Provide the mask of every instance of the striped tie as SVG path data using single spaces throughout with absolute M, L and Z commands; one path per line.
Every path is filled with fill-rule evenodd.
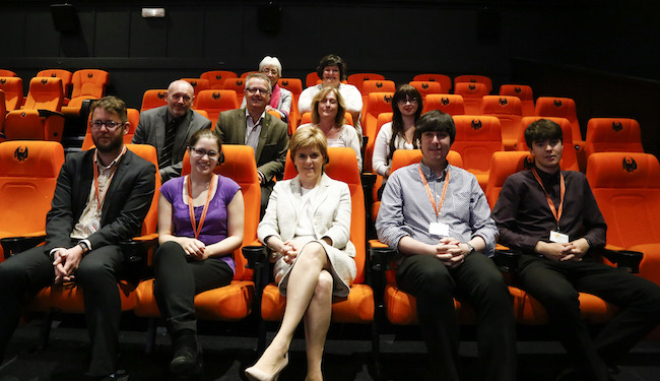
M 173 145 L 175 140 L 177 127 L 179 120 L 173 119 L 167 124 L 164 144 L 160 153 L 159 168 L 163 168 L 171 166 L 171 162 Z

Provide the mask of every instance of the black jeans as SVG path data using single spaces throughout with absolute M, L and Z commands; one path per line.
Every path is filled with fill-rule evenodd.
M 587 259 L 579 262 L 568 261 L 562 262 L 550 260 L 530 255 L 524 255 L 519 262 L 519 279 L 523 288 L 543 305 L 547 311 L 551 324 L 570 357 L 579 365 L 587 364 L 591 368 L 597 379 L 608 379 L 607 369 L 605 363 L 611 364 L 625 354 L 660 322 L 660 287 L 650 281 L 610 266 Z M 608 302 L 621 308 L 620 312 L 592 339 L 585 324 L 580 315 L 578 292 L 583 292 L 595 295 Z
M 489 258 L 480 253 L 474 253 L 466 257 L 465 262 L 455 269 L 448 268 L 437 258 L 427 255 L 414 255 L 406 257 L 398 268 L 396 279 L 400 289 L 416 297 L 419 323 L 430 358 L 431 369 L 437 379 L 446 380 L 459 380 L 458 368 L 459 324 L 454 306 L 454 297 L 467 301 L 475 310 L 477 317 L 477 337 L 480 369 L 483 379 L 488 380 L 511 381 L 516 379 L 516 330 L 510 293 L 500 272 Z
M 117 275 L 122 268 L 124 257 L 119 247 L 111 245 L 95 249 L 86 254 L 75 273 L 76 281 L 82 288 L 84 297 L 85 311 L 88 332 L 91 340 L 91 362 L 87 374 L 93 376 L 104 376 L 116 372 L 116 359 L 121 311 L 121 301 L 117 283 Z M 11 257 L 0 265 L 0 327 L 0 349 L 3 353 L 20 319 L 28 295 L 34 294 L 43 288 L 52 284 L 54 279 L 54 268 L 51 259 L 42 247 L 36 247 Z
M 197 332 L 197 323 L 194 304 L 194 296 L 202 292 L 227 285 L 232 281 L 233 272 L 227 263 L 219 258 L 212 258 L 202 261 L 189 261 L 182 247 L 177 243 L 169 241 L 160 246 L 154 257 L 154 271 L 155 275 L 154 288 L 154 295 L 161 314 L 167 320 L 170 333 L 176 332 L 182 329 L 190 329 Z

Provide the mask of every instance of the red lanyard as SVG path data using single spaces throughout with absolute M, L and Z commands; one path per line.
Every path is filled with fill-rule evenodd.
M 97 153 L 95 153 L 96 157 L 93 167 L 94 179 L 95 195 L 97 202 L 97 209 L 101 211 L 102 203 L 105 199 L 107 195 L 107 191 L 116 172 L 116 170 L 113 172 L 108 182 L 105 193 L 102 201 L 100 197 L 99 184 L 99 173 L 97 161 L 99 164 Z M 113 163 L 118 162 L 125 153 L 127 151 L 125 145 L 118 158 L 113 161 Z
M 188 199 L 189 210 L 192 227 L 195 234 L 195 239 L 198 239 L 200 233 L 202 229 L 211 199 L 211 195 L 214 187 L 214 183 L 217 182 L 215 173 L 214 173 L 210 182 L 206 200 L 200 220 L 197 226 L 196 222 L 193 203 L 192 192 L 192 184 L 190 174 L 187 179 Z
M 559 221 L 561 217 L 563 211 L 563 207 L 565 192 L 565 182 L 563 176 L 560 171 L 560 203 L 558 208 L 555 208 L 554 204 L 551 198 L 545 188 L 540 177 L 537 172 L 536 168 L 532 168 L 532 171 L 535 178 L 540 185 L 544 192 L 549 206 L 551 211 L 557 222 L 557 227 L 559 227 Z
M 450 172 L 448 168 L 440 199 L 439 205 L 436 205 L 435 199 L 431 191 L 420 164 L 418 167 L 420 177 L 425 188 L 434 210 L 438 219 L 440 211 L 444 202 L 450 178 Z

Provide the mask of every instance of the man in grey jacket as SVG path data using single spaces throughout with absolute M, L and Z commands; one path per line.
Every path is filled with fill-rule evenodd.
M 191 109 L 194 98 L 194 89 L 189 83 L 183 80 L 176 80 L 169 85 L 166 96 L 167 104 L 168 105 L 145 111 L 140 116 L 140 120 L 132 140 L 132 144 L 148 144 L 154 146 L 157 150 L 160 175 L 163 183 L 170 179 L 181 175 L 182 162 L 189 139 L 198 129 L 211 128 L 211 121 L 195 111 Z

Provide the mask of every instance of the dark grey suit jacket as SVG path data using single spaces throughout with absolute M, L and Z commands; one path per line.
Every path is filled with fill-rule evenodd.
M 119 163 L 103 204 L 100 229 L 87 238 L 94 250 L 107 245 L 116 245 L 120 241 L 139 235 L 142 222 L 150 207 L 155 189 L 155 166 L 128 150 Z M 69 155 L 59 174 L 51 209 L 47 214 L 46 231 L 47 235 L 44 249 L 47 253 L 54 248 L 69 248 L 71 244 L 70 235 L 84 210 L 88 200 L 93 181 L 93 164 L 95 149 Z
M 171 178 L 181 176 L 182 162 L 188 142 L 193 134 L 200 129 L 207 128 L 211 128 L 211 121 L 193 110 L 190 110 L 183 123 L 177 132 L 172 150 L 172 154 L 171 165 L 159 168 L 162 182 L 164 183 Z M 133 144 L 148 144 L 155 147 L 160 161 L 162 149 L 164 144 L 165 136 L 165 129 L 168 111 L 167 106 L 162 106 L 157 108 L 148 110 L 140 114 L 140 119 L 132 141 Z
M 270 182 L 275 176 L 283 174 L 286 157 L 289 146 L 288 125 L 266 112 L 259 137 L 259 141 L 255 155 L 257 166 L 257 170 L 263 174 L 266 182 Z M 221 112 L 214 132 L 220 135 L 223 144 L 237 144 L 244 145 L 247 127 L 246 108 L 241 109 L 232 110 Z

